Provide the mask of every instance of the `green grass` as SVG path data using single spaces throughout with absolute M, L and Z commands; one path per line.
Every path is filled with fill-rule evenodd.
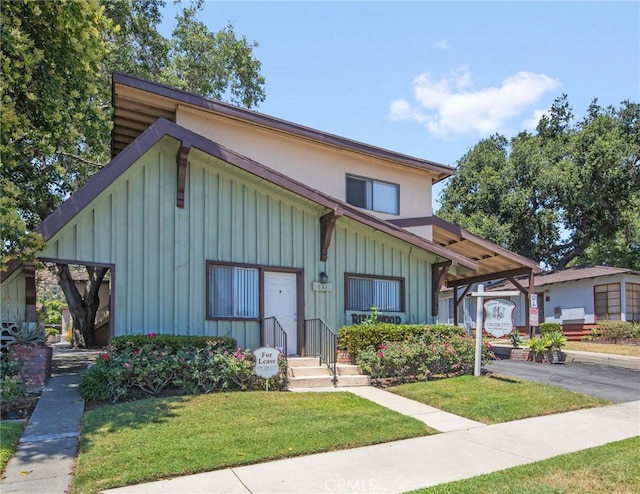
M 632 438 L 598 447 L 556 457 L 542 461 L 464 480 L 413 491 L 414 494 L 469 494 L 482 493 L 519 494 L 524 492 L 540 494 L 581 493 L 609 493 L 616 494 L 640 492 L 640 437 Z
M 4 471 L 7 463 L 13 456 L 20 438 L 25 427 L 26 423 L 22 422 L 8 422 L 0 422 L 0 471 Z
M 346 392 L 306 393 L 251 392 L 218 394 L 170 398 L 148 399 L 91 410 L 85 413 L 73 493 L 94 493 L 103 489 L 158 479 L 307 454 L 355 447 L 436 433 L 421 422 L 394 412 Z
M 388 388 L 391 392 L 429 405 L 445 411 L 487 424 L 493 424 L 526 418 L 610 404 L 608 400 L 591 397 L 556 387 L 495 375 L 476 378 L 472 376 L 466 376 L 426 382 L 419 382 Z

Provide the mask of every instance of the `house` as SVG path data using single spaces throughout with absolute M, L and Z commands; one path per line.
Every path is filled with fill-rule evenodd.
M 561 323 L 564 332 L 569 338 L 578 340 L 584 335 L 589 333 L 591 328 L 604 321 L 640 321 L 640 271 L 624 268 L 601 266 L 579 266 L 540 273 L 534 276 L 534 292 L 537 296 L 537 303 L 540 322 Z M 493 284 L 485 288 L 488 294 L 496 290 L 512 290 L 522 288 L 528 291 L 529 279 L 525 277 L 508 282 Z M 509 298 L 517 305 L 513 315 L 515 325 L 521 328 L 525 327 L 525 295 Z M 453 299 L 452 289 L 441 293 L 441 321 L 452 317 L 450 312 Z M 475 306 L 470 299 L 463 315 L 465 322 L 475 325 Z M 444 311 L 445 305 L 450 310 Z
M 478 281 L 540 272 L 537 264 L 432 216 L 432 185 L 455 172 L 450 167 L 371 146 L 123 74 L 113 74 L 114 127 L 112 134 L 112 160 L 37 227 L 48 243 L 38 256 L 42 261 L 104 266 L 110 268 L 110 336 L 150 332 L 161 333 L 233 336 L 242 347 L 253 348 L 285 336 L 288 354 L 304 354 L 313 341 L 322 339 L 311 331 L 331 331 L 362 319 L 374 304 L 392 322 L 434 323 L 439 309 L 437 296 L 440 286 L 467 286 Z M 29 266 L 14 264 L 2 274 L 3 322 L 12 306 L 29 307 Z

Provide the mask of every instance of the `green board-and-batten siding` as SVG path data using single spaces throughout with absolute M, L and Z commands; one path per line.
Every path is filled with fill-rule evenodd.
M 207 321 L 206 316 L 206 261 L 232 262 L 303 270 L 304 318 L 322 317 L 333 329 L 344 323 L 344 297 L 343 274 L 348 272 L 405 278 L 406 309 L 408 321 L 430 322 L 430 264 L 436 260 L 432 254 L 347 218 L 339 218 L 334 230 L 327 261 L 319 261 L 320 239 L 319 218 L 327 212 L 325 208 L 196 149 L 190 152 L 183 210 L 176 206 L 176 154 L 180 143 L 168 137 L 161 140 L 121 175 L 71 221 L 51 238 L 41 258 L 114 265 L 112 327 L 115 336 L 148 332 L 232 336 L 243 346 L 254 347 L 259 344 L 259 324 L 254 321 Z M 334 287 L 332 292 L 314 292 L 311 287 L 321 271 L 327 272 Z

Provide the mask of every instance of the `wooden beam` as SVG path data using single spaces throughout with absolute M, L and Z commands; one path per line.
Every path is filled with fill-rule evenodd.
M 528 267 L 521 268 L 504 271 L 486 274 L 447 282 L 447 287 L 455 287 L 470 284 L 480 283 L 482 282 L 494 280 L 505 279 L 516 276 L 523 275 L 528 275 L 532 272 L 532 268 Z
M 184 209 L 185 193 L 185 189 L 187 170 L 188 157 L 191 147 L 187 145 L 182 144 L 179 149 L 176 159 L 177 163 L 177 208 Z
M 343 216 L 343 211 L 339 208 L 338 208 L 324 215 L 320 219 L 320 261 L 326 261 L 333 231 L 337 220 L 339 217 Z
M 36 272 L 36 264 L 30 263 L 25 263 L 23 266 L 25 277 L 25 320 L 28 322 L 36 322 L 36 311 L 37 293 L 35 276 Z
M 458 315 L 460 302 L 461 302 L 469 291 L 473 285 L 468 284 L 465 288 L 460 296 L 458 296 L 458 287 L 453 288 L 454 300 L 454 326 L 458 326 Z
M 439 299 L 438 295 L 450 266 L 452 265 L 452 261 L 447 261 L 435 263 L 431 265 L 432 275 L 432 316 L 436 317 L 439 313 Z

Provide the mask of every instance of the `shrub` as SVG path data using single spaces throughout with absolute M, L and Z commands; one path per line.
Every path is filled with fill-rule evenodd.
M 551 349 L 551 340 L 546 336 L 543 337 L 533 338 L 529 340 L 529 350 L 534 353 L 539 354 L 543 354 L 547 352 Z
M 226 391 L 262 389 L 266 388 L 266 381 L 255 374 L 255 356 L 248 350 L 235 349 L 231 351 L 227 350 L 232 338 L 214 338 L 162 336 L 150 334 L 141 336 L 115 338 L 116 344 L 98 358 L 98 362 L 81 377 L 80 392 L 86 400 L 108 400 L 114 403 L 126 397 L 136 397 L 136 394 L 157 395 L 169 387 L 191 394 Z M 286 389 L 286 359 L 281 358 L 279 375 L 269 380 L 270 389 Z
M 27 392 L 27 388 L 22 375 L 22 366 L 21 362 L 9 361 L 7 354 L 3 353 L 0 357 L 0 401 L 3 403 L 12 403 Z
M 614 343 L 621 339 L 633 337 L 634 331 L 633 323 L 625 321 L 608 321 L 601 323 L 601 333 L 604 338 Z
M 361 351 L 370 347 L 376 348 L 383 343 L 398 341 L 402 341 L 412 338 L 424 336 L 428 337 L 441 335 L 445 337 L 460 336 L 465 334 L 463 328 L 447 325 L 399 325 L 387 323 L 371 323 L 341 327 L 338 331 L 338 347 L 346 350 L 356 358 Z
M 368 374 L 375 380 L 383 378 L 390 378 L 396 382 L 403 382 L 419 379 L 428 379 L 435 375 L 455 375 L 472 373 L 475 365 L 475 338 L 470 336 L 456 335 L 450 337 L 443 335 L 424 335 L 417 338 L 410 338 L 404 341 L 394 341 L 381 344 L 376 347 L 371 346 L 360 352 L 356 361 L 364 373 Z M 487 343 L 483 348 L 482 360 L 487 363 L 493 356 Z
M 541 323 L 539 326 L 541 336 L 558 331 L 562 333 L 562 325 L 559 323 L 550 323 L 544 322 L 546 323 Z

